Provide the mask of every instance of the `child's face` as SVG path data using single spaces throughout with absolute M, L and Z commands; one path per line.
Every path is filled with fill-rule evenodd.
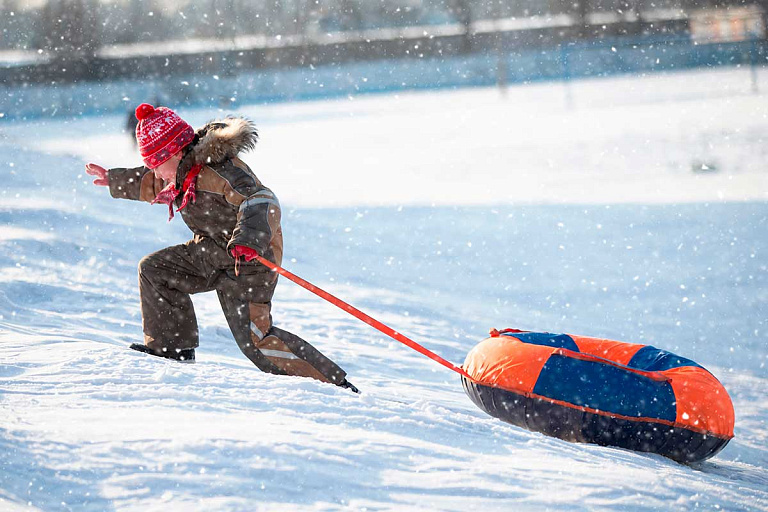
M 177 167 L 181 159 L 181 152 L 177 152 L 164 163 L 154 169 L 155 175 L 167 182 L 174 182 L 176 178 Z

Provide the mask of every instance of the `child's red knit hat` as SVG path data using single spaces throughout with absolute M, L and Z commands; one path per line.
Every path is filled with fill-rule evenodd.
M 153 169 L 162 164 L 192 141 L 195 133 L 193 128 L 183 120 L 171 109 L 164 107 L 157 107 L 144 103 L 137 107 L 135 113 L 138 122 L 135 133 L 141 155 L 147 168 Z

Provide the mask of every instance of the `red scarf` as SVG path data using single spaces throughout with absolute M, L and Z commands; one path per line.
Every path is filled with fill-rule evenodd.
M 151 202 L 151 204 L 159 203 L 168 205 L 169 209 L 169 223 L 174 216 L 173 204 L 180 193 L 184 193 L 181 205 L 176 211 L 180 211 L 188 205 L 189 201 L 196 202 L 196 180 L 203 167 L 203 164 L 196 164 L 191 168 L 184 181 L 180 192 L 176 190 L 175 183 L 170 184 L 160 191 L 156 197 Z

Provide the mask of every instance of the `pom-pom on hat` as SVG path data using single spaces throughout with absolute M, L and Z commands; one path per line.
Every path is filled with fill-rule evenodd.
M 194 129 L 177 115 L 174 111 L 166 107 L 154 107 L 149 104 L 143 103 L 136 108 L 135 114 L 138 121 L 135 134 L 140 152 L 146 166 L 151 169 L 156 168 L 190 143 L 194 138 Z

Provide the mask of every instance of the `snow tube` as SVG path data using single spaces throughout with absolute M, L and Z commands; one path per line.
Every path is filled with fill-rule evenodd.
M 592 443 L 663 455 L 679 462 L 690 463 L 704 460 L 718 453 L 732 438 L 735 418 L 731 400 L 721 383 L 708 371 L 693 361 L 650 346 L 574 335 L 531 332 L 508 329 L 501 331 L 491 330 L 491 337 L 478 344 L 468 355 L 463 367 L 471 379 L 462 376 L 463 387 L 473 402 L 488 414 L 514 425 L 569 441 Z

